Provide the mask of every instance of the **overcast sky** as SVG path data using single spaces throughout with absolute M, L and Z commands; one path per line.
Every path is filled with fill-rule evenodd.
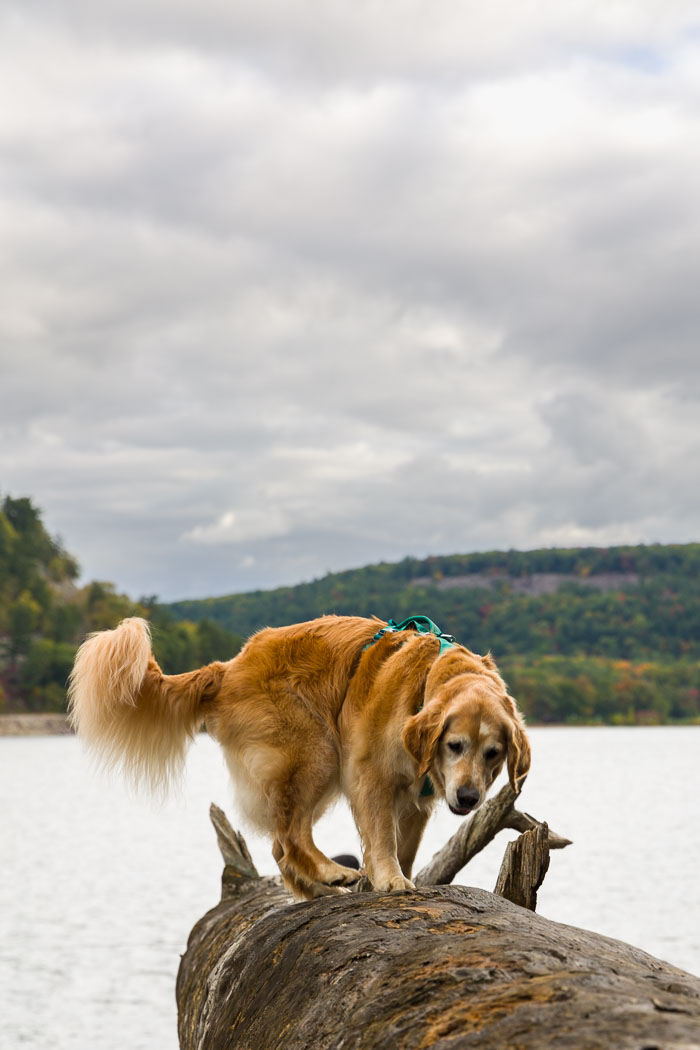
M 700 19 L 695 1 L 429 0 L 277 0 L 4 0 L 0 5 L 0 492 L 32 497 L 83 568 L 83 579 L 112 579 L 120 590 L 172 599 L 286 584 L 382 559 L 480 549 L 700 539 Z

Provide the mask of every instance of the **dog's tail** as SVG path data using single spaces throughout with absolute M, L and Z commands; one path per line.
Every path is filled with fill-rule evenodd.
M 215 700 L 226 665 L 215 663 L 189 673 L 170 676 L 164 675 L 151 652 L 149 624 L 143 619 L 135 617 L 123 620 L 117 628 L 92 634 L 78 650 L 69 684 L 69 709 L 72 726 L 106 766 L 119 766 L 137 784 L 145 783 L 154 790 L 163 790 L 181 774 L 187 749 L 205 716 L 205 703 Z

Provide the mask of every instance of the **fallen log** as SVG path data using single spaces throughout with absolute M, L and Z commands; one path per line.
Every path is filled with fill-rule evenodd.
M 258 876 L 242 837 L 231 829 L 223 814 L 213 808 L 212 815 L 225 862 L 221 900 L 193 929 L 178 973 L 177 992 L 179 1037 L 182 1050 L 425 1050 L 457 1050 L 477 1046 L 483 1050 L 559 1050 L 697 1050 L 700 1046 L 700 980 L 629 945 L 590 932 L 551 922 L 494 894 L 461 886 L 425 886 L 405 894 L 351 893 L 293 905 L 278 879 Z M 552 834 L 540 824 L 532 837 L 544 846 Z

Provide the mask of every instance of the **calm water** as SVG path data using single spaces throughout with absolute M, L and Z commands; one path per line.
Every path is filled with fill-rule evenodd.
M 0 739 L 0 1047 L 4 1050 L 177 1050 L 174 976 L 192 924 L 218 900 L 222 863 L 208 817 L 209 802 L 217 801 L 237 823 L 223 764 L 216 745 L 202 736 L 191 751 L 187 781 L 179 795 L 161 806 L 129 794 L 122 783 L 94 772 L 75 738 Z M 700 975 L 700 830 L 697 825 L 697 800 L 700 796 L 700 732 L 700 728 L 533 729 L 533 768 L 523 794 L 522 807 L 575 841 L 567 850 L 554 852 L 537 910 L 548 917 L 625 939 L 687 970 Z M 357 848 L 356 835 L 347 810 L 339 806 L 319 825 L 317 841 L 331 853 Z M 492 890 L 509 833 L 504 833 L 461 874 L 460 881 Z M 418 860 L 426 860 L 456 829 L 456 819 L 443 806 L 433 818 Z M 260 872 L 274 871 L 267 844 L 252 834 L 247 838 Z

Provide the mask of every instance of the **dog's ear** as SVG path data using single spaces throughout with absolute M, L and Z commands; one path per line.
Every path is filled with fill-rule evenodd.
M 408 719 L 402 731 L 402 741 L 405 748 L 419 765 L 418 775 L 423 777 L 428 771 L 434 758 L 438 742 L 443 730 L 446 715 L 444 704 L 433 701 L 417 714 Z
M 530 768 L 531 760 L 531 750 L 529 742 L 521 716 L 514 702 L 511 697 L 507 697 L 506 705 L 511 721 L 508 748 L 507 766 L 510 783 L 513 790 L 519 793 L 523 782 Z

